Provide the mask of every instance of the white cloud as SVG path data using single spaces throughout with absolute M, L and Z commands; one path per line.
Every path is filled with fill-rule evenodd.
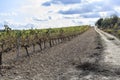
M 113 1 L 109 0 L 80 0 L 82 2 L 78 3 L 74 3 L 74 4 L 67 2 L 70 0 L 66 1 L 58 1 L 62 3 L 58 3 L 60 4 L 54 2 L 47 6 L 43 6 L 42 4 L 46 2 L 48 2 L 55 1 L 53 0 L 25 0 L 21 6 L 18 7 L 20 8 L 15 8 L 13 12 L 4 13 L 0 13 L 0 20 L 7 21 L 11 24 L 30 24 L 28 23 L 34 24 L 38 26 L 37 28 L 41 28 L 56 27 L 66 26 L 75 25 L 90 24 L 94 24 L 94 23 L 98 18 L 99 17 L 105 17 L 115 13 L 120 14 L 119 9 L 120 11 L 120 7 L 118 5 L 116 6 L 114 2 L 114 5 L 111 5 Z M 70 12 L 70 10 L 73 10 L 75 13 L 66 14 Z M 65 14 L 62 14 L 63 13 L 59 13 L 59 11 L 63 11 L 63 12 L 64 13 L 64 11 L 67 11 Z M 116 1 L 119 2 L 118 0 Z M 55 0 L 56 1 L 58 0 Z
M 41 25 L 46 27 L 47 26 L 59 26 L 57 25 L 61 26 L 65 26 L 68 25 L 69 21 L 71 25 L 75 24 L 71 21 L 73 20 L 65 20 L 63 17 L 64 15 L 57 13 L 59 10 L 66 10 L 71 8 L 75 8 L 79 6 L 78 4 L 70 5 L 66 5 L 60 4 L 61 5 L 52 4 L 51 6 L 47 7 L 43 6 L 40 5 L 46 1 L 43 1 L 37 0 L 37 2 L 36 2 L 32 0 L 29 1 L 31 1 L 30 4 L 26 5 L 23 5 L 22 8 L 21 6 L 19 10 L 16 11 L 19 12 L 19 15 L 23 15 L 26 17 L 23 17 L 24 21 L 24 23 L 32 23 L 37 25 Z M 38 21 L 34 21 L 33 18 L 35 18 L 41 20 L 49 20 L 44 22 L 45 23 Z M 67 16 L 71 16 L 73 17 L 77 15 L 72 16 L 74 15 L 66 15 Z M 48 19 L 51 18 L 51 20 Z
M 17 16 L 17 13 L 15 12 L 12 12 L 8 13 L 0 13 L 0 16 Z
M 81 0 L 82 3 L 89 3 L 98 2 L 102 2 L 104 0 Z
M 120 6 L 115 6 L 114 9 L 116 12 L 120 14 Z
M 76 24 L 71 21 L 73 20 L 67 19 L 69 20 L 65 19 L 60 19 L 58 20 L 52 20 L 45 22 L 44 21 L 41 25 L 41 23 L 37 24 L 39 26 L 36 28 L 48 28 L 61 27 L 71 26 L 76 25 Z M 47 23 L 47 24 L 46 25 L 46 23 Z

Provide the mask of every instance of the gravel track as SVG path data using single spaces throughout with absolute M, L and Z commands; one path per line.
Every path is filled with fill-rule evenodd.
M 105 52 L 104 57 L 104 62 L 105 62 L 111 65 L 116 65 L 120 66 L 120 40 L 114 36 L 105 32 L 101 31 L 103 30 L 96 29 L 96 30 L 100 35 L 104 44 L 105 47 L 104 54 Z

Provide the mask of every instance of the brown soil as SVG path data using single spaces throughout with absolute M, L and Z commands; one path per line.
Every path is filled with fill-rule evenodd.
M 102 77 L 100 76 L 105 76 L 110 73 L 111 74 L 109 70 L 103 69 L 99 63 L 99 61 L 102 57 L 102 47 L 100 38 L 98 34 L 93 28 L 90 29 L 84 33 L 73 39 L 72 40 L 65 43 L 62 43 L 53 47 L 42 51 L 34 54 L 29 57 L 25 57 L 18 60 L 20 61 L 15 62 L 15 61 L 10 62 L 7 64 L 13 66 L 9 69 L 4 69 L 1 71 L 2 73 L 1 77 L 0 75 L 0 80 L 107 80 L 108 79 L 99 79 Z M 87 79 L 90 74 L 94 76 L 94 77 Z M 75 78 L 76 75 L 76 79 L 73 79 L 71 75 L 75 75 L 73 77 Z M 99 77 L 97 78 L 95 77 L 99 75 Z M 95 79 L 92 79 L 93 78 Z

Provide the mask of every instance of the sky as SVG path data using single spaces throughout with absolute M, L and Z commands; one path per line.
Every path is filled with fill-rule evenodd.
M 64 27 L 68 26 L 85 25 L 94 25 L 94 24 L 99 18 L 103 17 L 108 17 L 114 14 L 120 16 L 120 0 L 0 0 L 0 29 L 4 29 L 4 26 L 2 25 L 6 24 L 8 25 L 13 29 L 21 29 L 40 28 L 38 29 L 45 28 Z

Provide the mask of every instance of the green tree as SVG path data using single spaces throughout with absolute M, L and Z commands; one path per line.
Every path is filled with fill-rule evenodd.
M 101 18 L 94 24 L 99 27 L 102 25 L 103 18 Z
M 111 19 L 111 23 L 113 27 L 116 23 L 117 23 L 119 18 L 118 17 L 117 15 L 112 15 Z
M 11 29 L 8 25 L 4 25 L 4 29 L 5 27 L 4 31 L 6 31 L 7 33 L 12 30 Z

